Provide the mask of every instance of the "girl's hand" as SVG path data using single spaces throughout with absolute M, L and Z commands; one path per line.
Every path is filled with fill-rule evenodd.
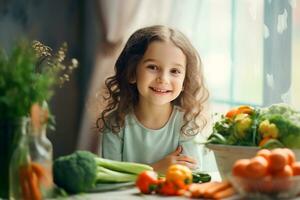
M 195 169 L 197 168 L 197 164 L 196 160 L 191 157 L 181 154 L 182 150 L 183 150 L 182 146 L 178 146 L 176 150 L 168 155 L 164 158 L 161 160 L 157 162 L 152 164 L 152 166 L 154 169 L 156 171 L 164 173 L 170 165 L 175 164 L 180 164 L 188 167 L 191 169 Z

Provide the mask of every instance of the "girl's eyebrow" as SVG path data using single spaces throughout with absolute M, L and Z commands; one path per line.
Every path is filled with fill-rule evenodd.
M 147 58 L 149 59 L 145 59 L 143 62 L 143 63 L 150 62 L 156 62 L 156 60 L 151 58 Z
M 157 62 L 157 60 L 150 58 L 146 59 L 142 62 L 144 63 L 149 62 Z M 183 68 L 185 67 L 181 64 L 177 63 L 172 63 L 173 65 Z

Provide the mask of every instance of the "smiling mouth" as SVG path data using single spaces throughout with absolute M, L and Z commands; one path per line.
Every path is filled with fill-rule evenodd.
M 150 87 L 151 90 L 155 92 L 162 93 L 168 93 L 172 91 L 170 90 L 162 89 L 153 87 Z

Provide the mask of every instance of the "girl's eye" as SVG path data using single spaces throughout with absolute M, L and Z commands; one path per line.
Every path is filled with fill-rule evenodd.
M 175 75 L 180 74 L 181 74 L 181 71 L 178 69 L 172 69 L 171 72 L 173 74 L 177 74 Z
M 158 70 L 158 66 L 154 65 L 148 65 L 147 68 L 153 70 Z

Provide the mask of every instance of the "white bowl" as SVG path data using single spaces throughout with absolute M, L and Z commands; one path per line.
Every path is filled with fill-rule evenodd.
M 238 146 L 230 145 L 210 144 L 206 144 L 207 148 L 213 151 L 215 157 L 218 170 L 222 179 L 226 179 L 229 173 L 230 175 L 232 168 L 232 167 L 235 162 L 236 161 L 240 159 L 247 158 L 251 158 L 255 156 L 257 151 L 261 149 L 259 147 L 247 146 Z M 292 149 L 296 156 L 296 160 L 300 162 L 300 149 Z

